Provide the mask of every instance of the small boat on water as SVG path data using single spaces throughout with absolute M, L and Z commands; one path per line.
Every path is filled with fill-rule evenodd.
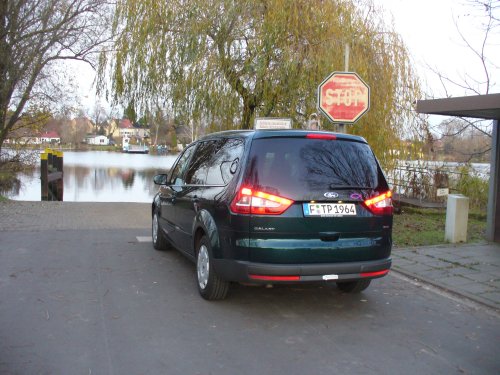
M 149 152 L 149 147 L 146 145 L 135 145 L 127 144 L 123 146 L 123 152 L 133 154 L 148 154 Z
M 126 136 L 125 135 L 122 141 L 122 150 L 124 153 L 139 154 L 148 154 L 149 152 L 149 146 L 146 145 L 141 143 L 137 145 L 133 144 L 130 143 L 130 138 Z

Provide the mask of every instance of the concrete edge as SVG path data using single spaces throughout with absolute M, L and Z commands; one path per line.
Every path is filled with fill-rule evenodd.
M 481 297 L 476 296 L 464 291 L 460 291 L 442 283 L 408 271 L 401 268 L 393 265 L 391 268 L 391 270 L 410 278 L 415 279 L 423 283 L 426 283 L 459 297 L 465 298 L 473 302 L 493 310 L 498 314 L 500 314 L 500 308 L 494 304 L 490 301 Z
M 411 246 L 401 247 L 393 246 L 392 251 L 411 250 L 423 249 L 442 248 L 449 248 L 466 247 L 485 246 L 490 245 L 494 245 L 497 243 L 485 241 L 480 241 L 482 242 L 462 243 L 456 243 L 454 244 L 450 243 L 438 244 L 434 245 L 416 246 Z

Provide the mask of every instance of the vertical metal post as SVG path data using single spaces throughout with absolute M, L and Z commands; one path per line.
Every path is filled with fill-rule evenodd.
M 345 45 L 344 58 L 344 71 L 347 72 L 349 71 L 349 63 L 350 51 L 350 47 L 349 43 L 346 43 Z M 341 123 L 339 124 L 338 125 L 338 129 L 339 133 L 346 133 L 345 128 L 345 124 Z
M 350 50 L 350 46 L 347 42 L 345 45 L 344 66 L 344 71 L 347 72 L 349 71 L 349 64 Z
M 499 123 L 498 119 L 493 121 L 491 155 L 490 170 L 489 191 L 487 213 L 487 222 L 486 237 L 488 241 L 500 242 L 500 181 L 500 134 Z

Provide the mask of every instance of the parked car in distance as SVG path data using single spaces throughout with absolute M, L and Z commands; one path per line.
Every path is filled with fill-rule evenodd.
M 153 178 L 159 189 L 152 202 L 152 234 L 154 249 L 176 248 L 195 263 L 198 289 L 203 299 L 214 300 L 226 298 L 231 282 L 262 284 L 321 282 L 334 283 L 344 292 L 360 292 L 368 287 L 372 279 L 385 276 L 391 267 L 392 227 L 392 203 L 391 192 L 378 162 L 367 142 L 358 136 L 318 131 L 286 130 L 249 130 L 223 132 L 211 134 L 191 144 L 181 153 L 168 174 L 160 174 Z

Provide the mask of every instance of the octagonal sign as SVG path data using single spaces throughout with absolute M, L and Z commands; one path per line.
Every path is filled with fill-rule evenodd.
M 321 112 L 334 123 L 354 123 L 369 110 L 370 104 L 370 87 L 354 72 L 333 72 L 318 86 L 318 107 Z

